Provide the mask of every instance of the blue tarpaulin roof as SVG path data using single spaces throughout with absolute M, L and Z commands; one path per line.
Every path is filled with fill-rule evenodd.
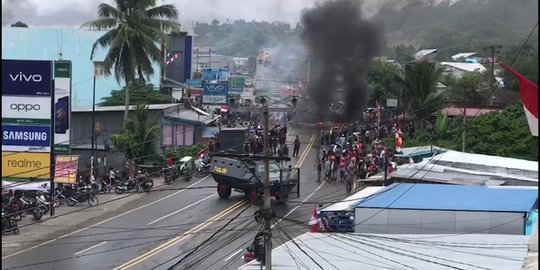
M 381 190 L 378 195 L 357 204 L 355 208 L 377 208 L 400 209 L 431 210 L 485 211 L 492 212 L 528 212 L 537 206 L 538 192 L 537 188 L 522 187 L 508 188 L 481 186 L 446 185 L 436 184 L 421 184 L 395 183 L 385 189 Z

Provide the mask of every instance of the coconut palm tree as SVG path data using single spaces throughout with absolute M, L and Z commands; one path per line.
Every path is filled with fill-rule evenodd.
M 105 75 L 110 75 L 113 70 L 117 82 L 124 80 L 127 89 L 136 78 L 143 80 L 154 73 L 152 62 L 157 63 L 163 68 L 164 64 L 163 57 L 158 43 L 164 41 L 168 32 L 179 30 L 179 25 L 176 21 L 179 13 L 173 4 L 167 4 L 156 6 L 156 0 L 114 0 L 114 6 L 103 2 L 98 7 L 98 19 L 84 23 L 81 28 L 92 30 L 108 31 L 97 39 L 93 45 L 91 53 L 91 61 L 98 46 L 109 49 L 104 60 Z M 124 127 L 128 119 L 129 105 L 129 91 L 125 91 Z
M 403 76 L 398 79 L 398 83 L 402 86 L 402 97 L 404 101 L 405 111 L 410 113 L 416 117 L 421 122 L 439 109 L 443 101 L 436 89 L 437 83 L 443 71 L 433 63 L 415 62 L 410 64 L 405 70 Z

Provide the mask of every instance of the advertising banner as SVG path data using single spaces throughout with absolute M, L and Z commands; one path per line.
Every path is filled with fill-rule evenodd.
M 50 149 L 50 141 L 51 131 L 50 127 L 46 126 L 33 126 L 11 125 L 2 125 L 2 151 L 27 151 L 32 150 L 49 151 L 45 149 Z
M 243 91 L 243 90 L 245 83 L 245 78 L 241 77 L 230 77 L 229 80 L 229 93 L 241 94 Z
M 55 162 L 55 176 L 54 180 L 58 183 L 66 183 L 71 184 L 76 182 L 77 178 L 78 162 L 79 158 L 78 155 L 57 155 Z
M 228 88 L 228 82 L 203 82 L 203 104 L 226 104 L 227 102 Z
M 52 86 L 52 61 L 24 60 L 2 60 L 2 95 L 33 96 L 51 96 Z
M 2 96 L 2 123 L 23 123 L 50 124 L 51 104 L 51 97 L 25 97 L 23 98 L 15 96 Z M 24 119 L 29 121 L 19 121 Z
M 55 68 L 54 76 L 55 94 L 55 116 L 54 127 L 54 153 L 70 153 L 70 132 L 71 110 L 71 61 L 56 61 L 54 66 Z
M 203 81 L 208 81 L 217 80 L 226 81 L 228 80 L 229 72 L 227 69 L 203 69 L 202 78 Z
M 185 83 L 190 87 L 201 88 L 202 86 L 202 80 L 191 79 L 187 79 Z
M 2 178 L 14 179 L 27 178 L 46 179 L 50 177 L 50 154 L 46 153 L 6 152 L 2 152 Z

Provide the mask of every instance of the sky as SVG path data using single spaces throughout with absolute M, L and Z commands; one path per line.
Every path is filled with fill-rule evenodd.
M 194 21 L 209 22 L 213 19 L 217 19 L 221 21 L 243 19 L 247 21 L 281 21 L 289 23 L 294 26 L 298 22 L 303 10 L 313 6 L 318 0 L 166 0 L 168 1 L 158 0 L 158 3 L 174 3 L 179 11 L 179 21 L 184 26 L 184 30 L 190 30 L 190 26 Z M 22 21 L 32 27 L 78 27 L 83 23 L 97 17 L 97 6 L 102 2 L 109 2 L 112 0 L 56 0 L 52 1 L 36 0 L 2 0 L 2 26 L 10 25 L 18 21 Z M 373 15 L 381 4 L 393 2 L 398 4 L 399 0 L 357 0 L 364 2 L 364 10 L 368 15 Z

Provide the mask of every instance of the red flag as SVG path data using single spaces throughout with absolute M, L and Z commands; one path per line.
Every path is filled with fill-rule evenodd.
M 539 103 L 538 99 L 539 97 L 538 90 L 538 86 L 510 67 L 500 62 L 497 63 L 499 64 L 517 77 L 519 85 L 520 91 L 520 95 L 524 108 L 529 127 L 533 136 L 538 136 L 538 109 Z
M 310 225 L 310 232 L 314 233 L 317 232 L 318 232 L 319 224 L 317 216 L 317 206 L 315 205 L 312 217 L 311 217 L 309 222 L 308 225 Z

